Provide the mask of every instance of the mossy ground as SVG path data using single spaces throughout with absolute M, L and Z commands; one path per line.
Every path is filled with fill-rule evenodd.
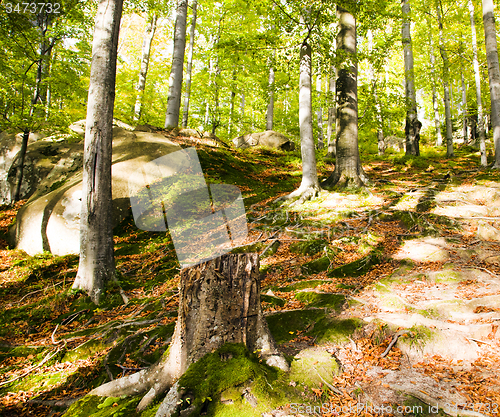
M 395 156 L 391 162 L 362 151 L 365 170 L 373 181 L 372 194 L 344 192 L 323 193 L 317 200 L 289 209 L 272 204 L 273 199 L 297 189 L 301 176 L 299 151 L 289 153 L 264 149 L 232 150 L 201 145 L 198 154 L 208 182 L 237 185 L 242 192 L 247 213 L 249 237 L 240 251 L 261 251 L 275 238 L 281 245 L 261 259 L 263 305 L 271 332 L 292 366 L 292 378 L 260 363 L 257 355 L 234 346 L 225 348 L 232 358 L 220 361 L 220 352 L 204 359 L 186 375 L 185 383 L 205 413 L 215 416 L 259 416 L 270 409 L 293 401 L 315 403 L 329 398 L 323 384 L 320 398 L 311 389 L 320 389 L 320 381 L 311 379 L 317 368 L 325 380 L 336 372 L 335 364 L 323 352 L 311 362 L 300 358 L 300 352 L 320 346 L 345 346 L 367 325 L 360 318 L 350 316 L 344 309 L 363 308 L 363 304 L 350 299 L 380 281 L 379 292 L 389 295 L 397 288 L 419 281 L 444 285 L 461 285 L 462 280 L 450 269 L 443 268 L 442 275 L 417 275 L 418 263 L 391 259 L 404 240 L 426 235 L 455 235 L 465 232 L 456 220 L 434 213 L 433 192 L 424 193 L 422 198 L 407 196 L 408 190 L 420 187 L 438 191 L 463 183 L 500 181 L 500 173 L 493 171 L 469 172 L 471 164 L 477 164 L 476 152 L 459 150 L 454 161 L 445 161 L 442 153 L 424 149 L 420 158 Z M 124 305 L 117 286 L 109 285 L 103 304 L 95 307 L 86 295 L 70 290 L 78 265 L 78 256 L 55 257 L 49 254 L 31 257 L 19 251 L 4 249 L 2 253 L 0 296 L 0 377 L 5 381 L 39 364 L 48 355 L 58 352 L 37 371 L 0 387 L 0 415 L 21 417 L 37 410 L 37 405 L 27 405 L 28 398 L 36 398 L 40 401 L 80 396 L 109 379 L 146 366 L 158 359 L 168 347 L 176 316 L 179 266 L 170 234 L 139 231 L 130 216 L 115 228 L 115 251 L 118 280 L 131 301 Z M 85 397 L 66 412 L 68 416 L 100 416 L 115 415 L 134 416 L 138 398 L 104 399 Z M 430 336 L 426 327 L 412 329 L 411 336 L 401 338 L 401 343 L 424 345 Z M 3 236 L 15 213 L 6 208 L 0 214 Z M 320 163 L 319 176 L 327 177 L 333 167 L 327 163 Z M 429 309 L 411 311 L 434 319 L 439 312 Z M 259 402 L 254 409 L 243 393 L 250 392 Z M 156 403 L 140 415 L 153 416 L 160 403 Z M 400 202 L 414 205 L 409 208 L 396 209 Z M 270 288 L 277 297 L 264 295 Z M 372 342 L 383 344 L 383 337 Z M 443 179 L 451 169 L 453 176 Z

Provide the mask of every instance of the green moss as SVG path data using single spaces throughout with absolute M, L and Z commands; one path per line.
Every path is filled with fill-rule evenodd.
M 324 239 L 316 239 L 312 240 L 300 241 L 293 243 L 290 247 L 290 251 L 297 254 L 304 255 L 313 255 L 321 251 L 329 245 L 328 241 Z
M 139 397 L 127 397 L 129 398 L 110 397 L 86 396 L 73 404 L 62 417 L 106 417 L 110 416 L 117 417 L 134 417 L 139 416 L 136 411 L 136 407 L 141 398 Z
M 362 327 L 364 323 L 361 319 L 355 318 L 341 320 L 328 317 L 324 317 L 317 321 L 312 329 L 307 333 L 316 337 L 316 343 L 324 343 L 329 342 L 338 344 L 349 340 L 349 338 L 357 329 Z
M 327 271 L 331 263 L 331 259 L 328 256 L 324 256 L 320 258 L 309 262 L 308 262 L 303 265 L 302 265 L 301 269 L 304 274 L 316 274 L 325 271 Z
M 293 382 L 312 388 L 320 387 L 324 382 L 325 380 L 330 383 L 332 381 L 332 377 L 339 372 L 339 367 L 334 357 L 323 349 L 313 348 L 309 348 L 302 351 L 292 360 L 289 378 Z
M 317 322 L 326 316 L 323 310 L 295 310 L 287 312 L 274 314 L 266 317 L 267 322 L 270 330 L 277 343 L 282 343 L 287 342 L 296 337 L 296 332 L 304 330 L 310 325 Z
M 360 276 L 365 274 L 375 265 L 381 262 L 382 258 L 378 251 L 374 250 L 368 255 L 358 260 L 336 268 L 328 272 L 328 276 L 335 277 L 347 277 L 345 276 L 355 277 Z
M 345 296 L 341 294 L 333 294 L 323 293 L 309 292 L 303 291 L 298 293 L 297 293 L 295 298 L 306 303 L 308 307 L 317 307 L 321 308 L 324 307 L 332 309 L 336 311 L 340 311 L 345 302 Z
M 260 296 L 261 302 L 269 303 L 273 306 L 278 306 L 282 307 L 286 304 L 286 300 L 285 300 L 281 298 L 263 294 Z
M 318 286 L 326 283 L 330 283 L 330 281 L 324 280 L 305 280 L 280 288 L 278 287 L 274 288 L 282 292 L 287 292 L 306 289 L 310 288 L 314 288 Z
M 247 391 L 251 392 L 256 397 L 257 403 L 252 413 L 247 415 L 259 415 L 254 412 L 262 412 L 273 406 L 277 406 L 282 398 L 277 390 L 273 390 L 270 384 L 279 378 L 280 371 L 263 364 L 256 355 L 249 352 L 242 344 L 227 344 L 214 352 L 206 355 L 195 363 L 191 365 L 180 379 L 179 384 L 185 391 L 182 408 L 187 408 L 191 405 L 195 408 L 188 416 L 199 416 L 202 410 L 209 416 L 221 416 L 220 411 L 225 408 L 219 401 L 222 393 L 231 390 L 233 397 L 237 397 L 234 388 L 246 386 Z M 240 398 L 242 404 L 244 399 Z

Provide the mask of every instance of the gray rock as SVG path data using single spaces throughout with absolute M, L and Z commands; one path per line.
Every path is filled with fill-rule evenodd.
M 242 136 L 233 139 L 233 144 L 238 148 L 247 148 L 259 145 L 274 148 L 291 151 L 295 149 L 295 144 L 289 138 L 284 135 L 280 133 L 275 131 L 270 130 L 263 132 L 249 134 Z
M 395 151 L 397 152 L 401 152 L 405 150 L 405 138 L 401 138 L 394 136 L 389 136 L 387 137 L 386 137 L 384 141 L 385 141 L 386 148 L 391 148 Z
M 30 161 L 27 171 L 25 191 L 31 195 L 28 202 L 18 212 L 16 224 L 10 229 L 10 239 L 12 244 L 32 255 L 45 251 L 49 251 L 56 255 L 63 255 L 79 252 L 79 225 L 80 221 L 83 149 L 83 141 L 70 144 L 64 142 L 58 143 L 42 141 L 29 148 L 26 161 Z M 113 193 L 113 221 L 115 225 L 124 219 L 130 212 L 129 181 L 130 174 L 144 164 L 164 155 L 180 150 L 180 147 L 160 134 L 144 132 L 132 132 L 120 127 L 114 128 L 113 145 L 112 185 Z

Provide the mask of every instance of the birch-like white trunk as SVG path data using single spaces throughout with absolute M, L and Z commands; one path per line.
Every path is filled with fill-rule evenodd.
M 462 97 L 462 116 L 463 132 L 464 144 L 467 140 L 468 134 L 467 113 L 468 109 L 467 108 L 467 89 L 464 78 L 463 71 L 462 69 L 461 73 L 461 77 Z
M 274 118 L 274 100 L 275 78 L 275 73 L 274 64 L 276 53 L 274 51 L 274 56 L 269 59 L 269 64 L 268 87 L 268 102 L 266 114 L 266 130 L 273 130 Z
M 192 69 L 194 49 L 194 42 L 196 25 L 197 15 L 197 0 L 193 0 L 192 6 L 192 19 L 190 29 L 190 36 L 188 49 L 188 53 L 186 73 L 185 92 L 183 112 L 182 121 L 182 126 L 186 129 L 188 125 L 189 113 L 189 108 L 191 88 L 191 83 Z
M 169 81 L 169 93 L 167 103 L 167 107 L 165 123 L 165 128 L 174 128 L 178 126 L 179 121 L 182 87 L 184 58 L 185 52 L 187 12 L 188 0 L 178 0 L 176 12 L 177 12 L 174 33 L 174 39 L 172 63 L 171 71 Z
M 435 61 L 434 44 L 433 40 L 431 22 L 428 18 L 429 36 L 429 50 L 431 69 L 432 91 L 433 107 L 434 117 L 434 121 L 436 136 L 436 146 L 442 146 L 443 142 L 439 112 L 439 106 L 437 97 L 436 80 Z
M 485 141 L 486 137 L 484 119 L 481 89 L 481 80 L 478 57 L 477 46 L 477 38 L 474 13 L 474 7 L 472 0 L 468 0 L 468 5 L 470 18 L 473 53 L 473 63 L 475 79 L 475 87 L 477 104 L 478 118 L 479 140 L 481 159 L 481 166 L 487 166 L 487 159 Z
M 336 89 L 336 83 L 337 73 L 336 66 L 332 64 L 331 69 L 329 80 L 328 93 L 328 101 L 329 105 L 328 112 L 327 144 L 327 154 L 330 158 L 336 155 Z
M 441 0 L 436 0 L 435 4 L 437 13 L 439 29 L 439 46 L 443 64 L 443 78 L 444 98 L 445 112 L 446 134 L 446 141 L 447 151 L 446 156 L 450 157 L 454 156 L 453 145 L 453 130 L 452 126 L 451 103 L 449 77 L 449 71 L 450 65 L 444 42 L 443 25 L 441 11 Z
M 493 138 L 495 150 L 495 160 L 493 168 L 500 169 L 500 73 L 498 55 L 493 0 L 482 0 L 483 10 L 483 17 L 487 58 L 489 79 L 490 94 L 491 100 L 491 121 L 493 132 Z
M 116 66 L 118 39 L 123 0 L 101 0 L 98 5 L 93 41 L 85 136 L 82 190 L 82 205 L 80 229 L 80 256 L 78 272 L 72 288 L 85 290 L 94 302 L 98 304 L 106 282 L 114 276 L 115 268 L 113 247 L 112 216 L 111 168 L 112 156 L 112 129 L 115 92 Z
M 376 115 L 377 125 L 377 132 L 378 154 L 383 155 L 386 147 L 384 139 L 385 137 L 383 129 L 383 120 L 381 104 L 379 98 L 378 93 L 377 82 L 377 78 L 373 64 L 370 61 L 370 74 L 372 89 L 372 93 L 374 98 L 375 104 Z M 370 29 L 367 34 L 368 40 L 368 48 L 370 55 L 373 51 L 373 33 Z
M 404 54 L 405 76 L 406 114 L 406 124 L 405 128 L 406 140 L 406 155 L 419 155 L 419 131 L 421 125 L 417 117 L 417 108 L 415 88 L 414 64 L 412 42 L 410 28 L 411 20 L 410 13 L 411 13 L 409 0 L 402 0 L 403 23 L 402 26 L 402 39 Z
M 322 98 L 322 84 L 321 75 L 318 71 L 316 82 L 316 89 L 318 100 L 319 105 L 317 111 L 316 110 L 317 116 L 317 124 L 318 136 L 317 145 L 318 149 L 324 149 L 323 121 L 323 110 L 321 102 Z
M 137 92 L 136 101 L 134 109 L 134 121 L 138 121 L 141 115 L 142 101 L 146 84 L 146 79 L 149 65 L 152 43 L 156 29 L 157 17 L 156 13 L 154 11 L 148 18 L 148 20 L 144 36 L 142 48 L 142 55 L 138 83 L 136 88 Z

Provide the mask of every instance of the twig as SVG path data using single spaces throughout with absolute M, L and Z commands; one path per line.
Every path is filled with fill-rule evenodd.
M 399 337 L 409 332 L 409 330 L 402 330 L 393 335 L 393 339 L 392 340 L 386 349 L 380 356 L 382 358 L 387 356 L 392 348 L 396 343 L 397 342 Z
M 60 350 L 59 346 L 54 353 L 50 356 L 50 352 L 46 355 L 44 359 L 36 366 L 30 369 L 22 374 L 7 381 L 2 382 L 1 381 L 0 386 L 6 385 L 18 379 L 22 378 L 26 376 L 35 370 L 39 368 L 45 363 L 57 354 Z
M 45 288 L 42 289 L 33 291 L 25 295 L 17 302 L 18 304 L 22 302 L 25 298 L 29 296 L 39 292 L 44 291 L 47 289 Z M 54 287 L 61 284 L 65 283 L 65 281 L 61 281 L 61 282 L 54 284 L 53 287 Z
M 67 325 L 71 323 L 73 321 L 81 314 L 85 313 L 89 311 L 89 309 L 85 309 L 74 313 L 65 318 L 61 323 L 61 325 Z
M 486 341 L 481 340 L 473 338 L 467 338 L 467 340 L 477 342 L 475 343 L 482 344 L 486 344 L 490 345 L 492 344 Z
M 327 382 L 320 374 L 316 368 L 316 367 L 313 366 L 314 370 L 315 370 L 319 377 L 326 386 L 333 392 L 339 395 L 343 395 L 343 392 L 338 389 L 332 385 Z

